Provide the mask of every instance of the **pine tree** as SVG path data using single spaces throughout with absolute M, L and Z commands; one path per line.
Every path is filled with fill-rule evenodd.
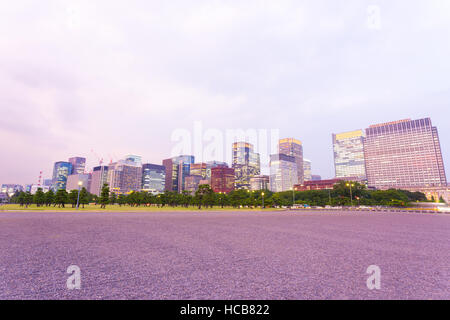
M 110 190 L 108 186 L 108 184 L 104 184 L 102 188 L 101 194 L 100 196 L 99 203 L 101 204 L 101 208 L 105 209 L 107 204 L 109 203 L 109 196 Z

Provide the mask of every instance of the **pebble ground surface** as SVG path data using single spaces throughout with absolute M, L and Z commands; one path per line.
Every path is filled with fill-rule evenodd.
M 450 299 L 450 214 L 430 214 L 363 212 L 301 212 L 186 211 L 135 213 L 82 212 L 0 212 L 0 299 L 237 299 Z M 67 267 L 77 264 L 81 271 L 81 290 L 67 290 L 66 283 L 68 276 Z M 370 265 L 378 265 L 381 271 L 381 290 L 369 290 L 366 283 L 370 275 L 365 272 Z

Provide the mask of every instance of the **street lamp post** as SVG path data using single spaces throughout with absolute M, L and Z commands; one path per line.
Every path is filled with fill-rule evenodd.
M 354 184 L 348 183 L 347 182 L 347 186 L 351 187 L 350 188 L 350 191 L 351 205 L 353 208 L 352 192 L 352 186 L 354 186 Z
M 293 186 L 292 189 L 292 201 L 293 199 L 292 205 L 292 209 L 294 207 L 295 203 L 295 190 Z
M 264 209 L 264 192 L 261 193 L 262 197 L 262 209 Z
M 79 209 L 79 205 L 80 191 L 81 187 L 83 183 L 84 182 L 80 181 L 78 183 L 78 190 L 77 203 L 76 207 L 77 211 Z

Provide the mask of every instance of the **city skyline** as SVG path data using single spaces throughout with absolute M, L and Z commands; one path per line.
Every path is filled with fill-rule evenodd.
M 78 156 L 72 156 L 67 160 L 53 162 L 52 179 L 47 179 L 47 177 L 40 172 L 38 181 L 30 183 L 21 184 L 16 182 L 10 183 L 0 182 L 0 184 L 16 184 L 24 186 L 35 186 L 44 185 L 45 180 L 58 180 L 56 175 L 60 174 L 54 169 L 59 165 L 67 166 L 65 176 L 75 175 L 77 174 L 81 176 L 85 173 L 94 174 L 95 176 L 96 169 L 106 166 L 116 165 L 117 162 L 122 162 L 127 161 L 143 167 L 144 164 L 154 166 L 159 166 L 163 167 L 165 162 L 175 160 L 174 165 L 178 171 L 178 165 L 175 165 L 181 159 L 189 159 L 190 167 L 189 169 L 183 167 L 183 171 L 187 171 L 182 175 L 183 181 L 178 181 L 177 174 L 173 178 L 176 183 L 176 190 L 182 190 L 185 188 L 184 183 L 184 178 L 193 175 L 200 175 L 207 179 L 206 175 L 210 172 L 211 165 L 221 164 L 228 165 L 229 162 L 232 167 L 235 160 L 227 162 L 222 162 L 217 160 L 213 160 L 205 162 L 195 162 L 195 156 L 189 155 L 181 155 L 166 159 L 160 161 L 163 166 L 150 163 L 142 160 L 142 156 L 138 155 L 131 155 L 127 154 L 116 161 L 112 161 L 105 163 L 102 158 L 99 164 L 90 168 L 86 166 L 86 158 Z M 385 126 L 391 126 L 398 123 L 413 122 L 422 123 L 431 126 L 431 122 L 430 118 L 424 118 L 415 120 L 405 119 L 370 125 L 367 129 L 360 129 L 352 131 L 348 131 L 339 133 L 332 133 L 332 143 L 331 147 L 334 153 L 334 159 L 333 163 L 336 174 L 331 177 L 324 178 L 323 176 L 317 175 L 317 171 L 312 170 L 313 176 L 321 177 L 319 179 L 325 179 L 344 178 L 363 181 L 366 180 L 365 173 L 368 165 L 364 165 L 364 158 L 363 161 L 363 175 L 353 174 L 353 169 L 349 169 L 354 165 L 352 160 L 346 164 L 342 162 L 342 159 L 352 159 L 355 155 L 359 159 L 366 157 L 365 162 L 367 162 L 367 149 L 362 150 L 364 144 L 367 148 L 367 143 L 364 142 L 367 138 L 364 130 L 368 132 L 374 128 Z M 237 157 L 236 150 L 236 145 L 249 150 L 245 151 L 243 148 L 240 157 L 242 157 L 246 151 L 257 157 L 257 168 L 264 166 L 259 161 L 260 153 L 253 153 L 254 146 L 250 143 L 244 141 L 232 143 L 233 158 Z M 294 138 L 282 138 L 277 142 L 278 152 L 289 154 L 292 141 L 297 145 L 302 146 L 302 142 Z M 436 126 L 432 127 L 433 133 L 433 143 L 438 150 L 438 158 L 444 153 L 441 149 L 441 143 L 438 134 L 438 130 Z M 302 157 L 302 173 L 308 165 L 308 170 L 311 166 L 311 160 Z M 271 168 L 273 156 L 279 156 L 276 153 L 268 154 L 270 159 L 268 165 L 269 171 L 272 176 L 272 168 Z M 441 186 L 446 186 L 445 171 L 445 161 L 444 166 L 441 170 L 442 179 Z M 369 186 L 375 186 L 375 184 L 369 181 Z M 64 185 L 67 178 L 62 177 Z M 247 161 L 253 157 L 244 157 Z M 169 179 L 170 173 L 165 182 L 167 184 Z M 349 170 L 348 174 L 344 174 L 345 170 Z M 241 188 L 238 182 L 236 188 Z M 190 170 L 196 170 L 192 173 L 188 172 Z M 357 172 L 362 171 L 358 167 Z M 338 147 L 339 143 L 343 145 Z M 257 175 L 261 171 L 257 171 Z M 207 180 L 199 180 L 204 182 Z M 100 188 L 100 185 L 95 188 Z M 198 187 L 198 180 L 196 184 Z M 253 175 L 252 173 L 249 178 Z
M 128 15 L 123 15 L 123 6 L 112 7 L 101 1 L 94 3 L 80 1 L 69 5 L 54 1 L 23 1 L 27 4 L 3 3 L 0 7 L 5 16 L 0 22 L 1 30 L 15 30 L 2 36 L 0 62 L 5 71 L 0 76 L 1 133 L 0 147 L 2 151 L 0 183 L 36 183 L 41 170 L 46 178 L 52 177 L 52 162 L 76 155 L 87 158 L 89 168 L 98 165 L 97 155 L 107 164 L 129 153 L 142 155 L 143 162 L 156 163 L 170 155 L 172 131 L 178 128 L 191 130 L 194 121 L 202 121 L 206 127 L 221 130 L 240 128 L 280 129 L 280 137 L 296 137 L 303 142 L 304 156 L 312 161 L 314 174 L 320 174 L 324 179 L 334 177 L 333 153 L 330 149 L 330 134 L 404 118 L 420 119 L 430 117 L 439 129 L 445 168 L 450 171 L 450 127 L 448 123 L 450 84 L 448 79 L 450 44 L 440 41 L 447 37 L 450 24 L 450 3 L 443 1 L 409 1 L 407 9 L 402 4 L 380 4 L 381 19 L 378 29 L 367 26 L 367 2 L 353 1 L 344 7 L 333 3 L 298 3 L 287 1 L 261 5 L 217 2 L 208 4 L 199 2 L 162 4 L 133 2 L 127 5 Z

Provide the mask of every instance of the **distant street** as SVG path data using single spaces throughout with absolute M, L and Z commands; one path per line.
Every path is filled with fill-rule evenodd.
M 450 299 L 450 214 L 316 212 L 178 212 L 92 213 L 58 213 L 20 212 L 0 213 L 0 299 Z M 66 289 L 67 269 L 72 264 L 81 268 L 81 290 Z M 368 290 L 366 270 L 372 264 L 381 268 L 381 290 Z

